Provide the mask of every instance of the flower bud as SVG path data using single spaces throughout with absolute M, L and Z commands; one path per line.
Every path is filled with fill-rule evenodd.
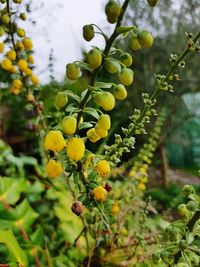
M 76 201 L 72 204 L 71 208 L 72 212 L 76 214 L 78 216 L 80 216 L 83 212 L 83 206 L 81 202 L 80 201 Z
M 108 22 L 112 24 L 117 22 L 119 16 L 121 11 L 121 8 L 117 1 L 113 0 L 112 0 L 110 1 L 109 1 L 105 7 L 105 11 L 107 18 Z
M 112 191 L 112 186 L 108 183 L 106 182 L 105 186 L 104 187 L 108 193 L 109 192 Z
M 83 36 L 85 40 L 89 42 L 90 41 L 94 38 L 94 28 L 91 24 L 89 25 L 85 25 L 83 28 Z

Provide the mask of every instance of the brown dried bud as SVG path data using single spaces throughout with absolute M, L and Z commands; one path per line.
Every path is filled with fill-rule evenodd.
M 108 183 L 106 182 L 105 186 L 104 187 L 108 193 L 109 192 L 112 190 L 112 186 Z
M 79 201 L 75 201 L 72 205 L 71 209 L 73 213 L 74 213 L 78 216 L 80 216 L 83 212 L 83 206 L 81 202 Z

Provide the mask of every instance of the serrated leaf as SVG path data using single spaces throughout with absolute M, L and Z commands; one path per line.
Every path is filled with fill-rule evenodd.
M 99 115 L 95 108 L 87 107 L 86 107 L 83 112 L 88 114 L 97 119 L 98 120 L 99 119 Z
M 19 245 L 12 231 L 10 230 L 0 230 L 0 243 L 4 243 L 7 247 L 9 252 L 9 256 L 11 261 L 17 261 L 15 262 L 22 264 L 20 265 L 24 267 L 28 266 L 28 261 L 27 257 L 25 253 Z

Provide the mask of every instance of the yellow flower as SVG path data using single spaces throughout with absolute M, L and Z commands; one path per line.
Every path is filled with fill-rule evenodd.
M 28 64 L 26 60 L 22 59 L 21 58 L 18 62 L 18 66 L 21 71 L 26 71 L 28 67 Z
M 20 93 L 20 89 L 15 87 L 12 87 L 11 89 L 11 93 L 14 95 L 18 95 Z
M 5 70 L 6 70 L 10 71 L 12 68 L 13 67 L 12 63 L 10 59 L 7 58 L 5 59 L 1 62 L 1 67 Z
M 99 187 L 94 188 L 92 192 L 93 192 L 94 199 L 98 201 L 102 201 L 102 202 L 106 201 L 107 193 L 106 189 L 101 186 L 97 186 Z
M 119 213 L 120 209 L 119 205 L 117 203 L 113 204 L 113 205 L 111 209 L 111 213 L 115 214 Z
M 146 185 L 142 183 L 139 183 L 137 187 L 139 190 L 144 191 L 146 190 Z
M 144 184 L 148 182 L 148 177 L 147 176 L 145 177 L 146 176 L 142 177 L 141 178 L 140 182 Z
M 25 38 L 22 43 L 23 43 L 23 45 L 26 51 L 27 50 L 31 50 L 33 46 L 31 39 L 27 38 Z
M 35 102 L 35 98 L 33 94 L 30 92 L 28 92 L 27 97 L 26 95 L 27 101 L 34 103 Z
M 28 67 L 25 72 L 26 72 L 27 77 L 28 76 L 31 76 L 32 74 L 32 70 Z
M 66 143 L 61 132 L 59 131 L 54 130 L 50 131 L 46 136 L 45 139 L 44 146 L 46 150 L 51 150 L 55 152 L 59 152 L 63 150 L 66 145 Z
M 22 83 L 21 80 L 17 79 L 13 80 L 13 86 L 19 89 L 22 87 Z
M 14 74 L 17 73 L 17 68 L 14 66 L 13 65 L 10 71 L 10 72 Z
M 50 159 L 45 168 L 45 170 L 48 175 L 49 176 L 53 178 L 57 178 L 62 172 L 63 169 L 62 168 L 61 162 L 60 161 L 56 161 L 52 159 Z
M 98 125 L 104 130 L 109 130 L 111 126 L 111 123 L 110 116 L 106 114 L 102 114 L 101 116 L 100 114 L 98 121 Z
M 31 78 L 31 80 L 34 85 L 38 85 L 39 83 L 39 78 L 35 75 L 31 75 L 30 80 Z
M 29 55 L 27 61 L 29 62 L 27 63 L 34 64 L 34 59 L 32 55 Z
M 84 139 L 75 137 L 71 139 L 70 140 L 67 145 L 67 156 L 72 160 L 78 161 L 81 160 L 84 155 L 85 151 L 85 145 L 83 140 Z
M 67 116 L 63 118 L 61 125 L 63 132 L 66 134 L 72 135 L 73 134 L 76 132 L 76 128 L 77 122 L 76 118 L 72 116 Z
M 129 176 L 131 177 L 135 177 L 136 173 L 133 169 L 131 171 L 130 169 Z
M 5 47 L 4 43 L 0 43 L 0 52 L 1 54 L 4 50 L 4 46 Z
M 95 127 L 95 131 L 97 134 L 98 135 L 102 138 L 103 138 L 107 137 L 108 133 L 108 131 L 103 129 L 97 124 Z
M 25 37 L 26 33 L 24 29 L 18 28 L 17 31 L 17 35 L 22 38 Z
M 108 176 L 110 173 L 110 165 L 108 161 L 104 160 L 100 160 L 96 165 L 96 169 L 99 174 L 104 177 Z
M 10 49 L 7 53 L 7 57 L 11 60 L 12 60 L 12 61 L 16 59 L 16 52 L 15 51 L 11 49 L 11 51 Z
M 147 175 L 147 172 L 145 168 L 140 168 L 139 171 L 141 175 Z
M 100 136 L 96 133 L 95 128 L 92 128 L 87 131 L 87 136 L 90 141 L 94 143 L 98 141 L 99 139 L 100 141 Z
M 94 158 L 95 156 L 95 154 L 91 153 L 89 154 L 88 154 L 85 165 L 87 166 L 85 167 L 89 167 L 89 166 Z

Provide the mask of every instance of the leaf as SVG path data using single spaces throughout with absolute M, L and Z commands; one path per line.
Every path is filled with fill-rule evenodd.
M 44 235 L 43 230 L 40 225 L 39 227 L 38 225 L 38 227 L 35 232 L 31 235 L 31 239 L 34 245 L 40 245 L 42 247 L 44 243 Z
M 26 181 L 23 179 L 18 179 L 4 178 L 0 177 L 0 200 L 5 200 L 7 203 L 12 205 L 16 203 L 19 199 L 22 192 L 26 191 L 26 189 L 28 185 L 27 181 Z
M 68 93 L 66 94 L 75 100 L 79 103 L 80 103 L 81 99 L 80 97 L 71 91 L 69 90 L 65 90 L 64 93 Z
M 10 255 L 10 260 L 12 261 L 16 261 L 16 262 L 21 264 L 24 267 L 28 266 L 28 261 L 27 257 L 25 253 L 19 245 L 12 231 L 10 230 L 0 230 L 0 243 L 4 243 L 7 247 Z
M 94 126 L 90 123 L 88 122 L 84 122 L 80 124 L 79 129 L 82 130 L 80 129 L 85 129 L 93 127 Z
M 96 81 L 95 86 L 96 86 L 100 88 L 108 89 L 112 87 L 113 85 L 113 83 L 97 82 Z
M 89 71 L 90 72 L 94 71 L 93 70 L 93 69 L 89 64 L 82 62 L 79 61 L 75 63 L 81 68 Z
M 76 104 L 74 103 L 72 103 L 68 105 L 66 109 L 66 112 L 73 113 L 78 112 L 80 110 Z
M 87 107 L 86 107 L 83 112 L 88 114 L 92 116 L 98 120 L 99 119 L 99 115 L 95 108 Z
M 116 29 L 118 35 L 119 34 L 127 34 L 131 31 L 136 29 L 136 27 L 134 26 L 121 26 Z

